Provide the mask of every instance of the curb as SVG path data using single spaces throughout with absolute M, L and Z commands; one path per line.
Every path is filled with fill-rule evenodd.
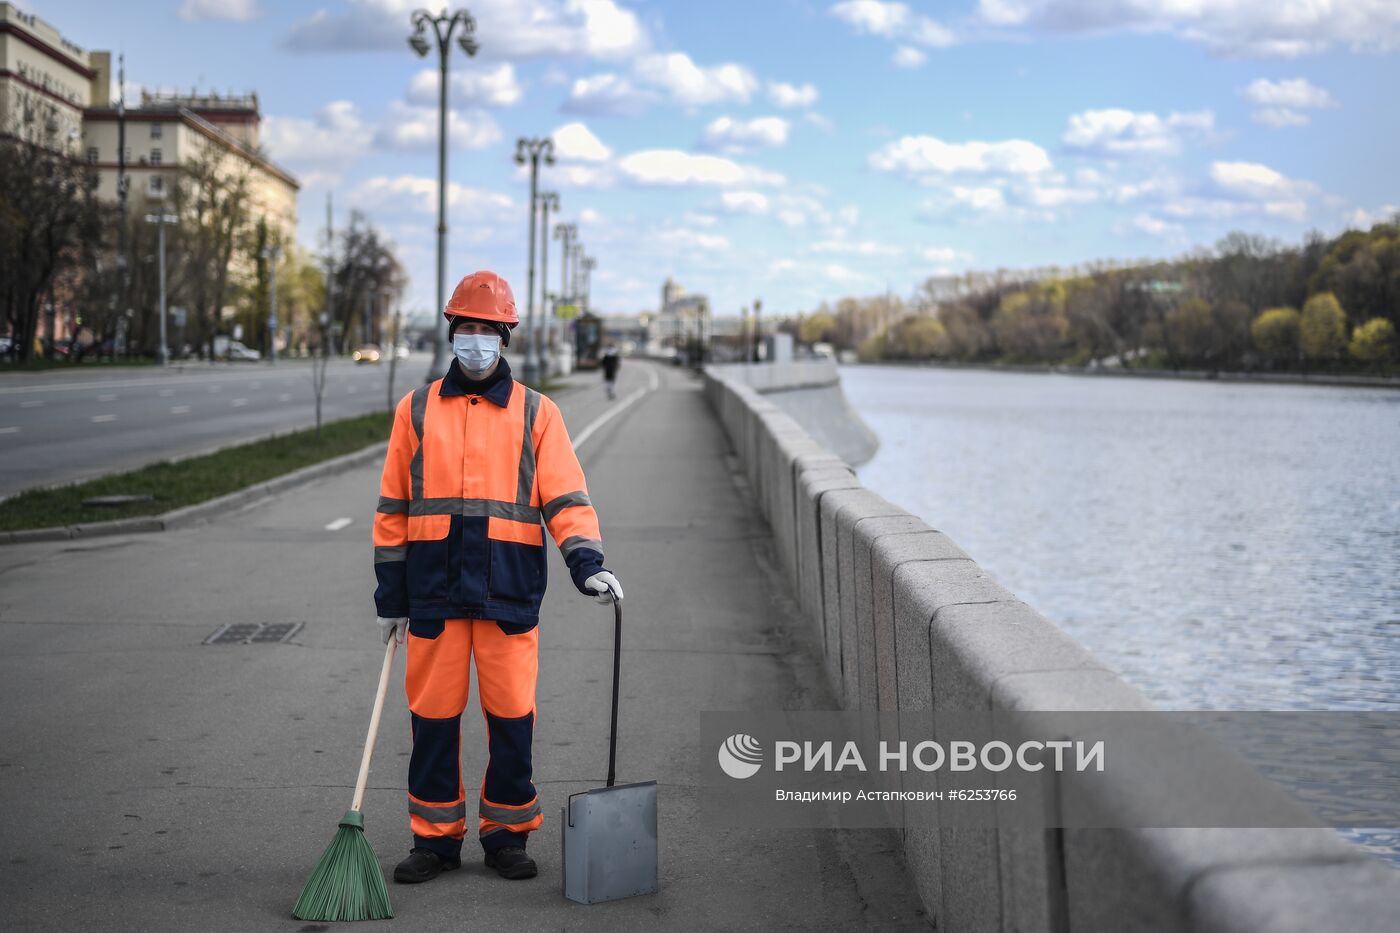
M 377 460 L 387 451 L 387 440 L 335 458 L 306 466 L 294 471 L 218 497 L 153 516 L 145 516 L 59 527 L 0 532 L 0 545 L 77 539 L 124 534 L 158 532 L 190 526 L 256 501 L 276 495 L 291 488 Z

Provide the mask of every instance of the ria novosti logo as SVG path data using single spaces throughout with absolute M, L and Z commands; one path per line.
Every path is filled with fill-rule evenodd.
M 718 752 L 718 762 L 725 774 L 734 779 L 745 779 L 754 775 L 761 767 L 763 756 L 762 745 L 754 738 L 747 734 L 739 733 L 730 736 L 721 745 Z

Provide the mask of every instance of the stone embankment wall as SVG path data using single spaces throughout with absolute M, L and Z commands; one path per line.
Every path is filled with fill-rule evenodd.
M 836 366 L 819 363 L 707 366 L 704 389 L 726 430 L 773 535 L 779 561 L 817 638 L 833 693 L 845 708 L 909 713 L 965 710 L 1144 711 L 1153 706 L 1092 654 L 994 580 L 945 535 L 862 486 L 849 466 L 777 403 L 783 391 L 840 390 Z M 1133 931 L 1229 931 L 1235 933 L 1395 930 L 1400 922 L 1400 873 L 1327 829 L 907 829 L 901 831 L 908 868 L 937 929 L 956 933 L 1125 933 Z M 1126 813 L 1144 812 L 1183 779 L 1168 762 L 1160 771 L 1103 789 L 1104 798 Z M 1203 793 L 1234 794 L 1253 800 L 1283 791 L 1225 753 Z M 848 436 L 864 427 L 827 427 L 829 436 Z M 835 419 L 845 411 L 844 401 L 826 408 Z

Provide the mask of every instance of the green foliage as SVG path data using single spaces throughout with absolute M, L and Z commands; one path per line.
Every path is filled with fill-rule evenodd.
M 1210 304 L 1201 298 L 1190 298 L 1166 313 L 1165 328 L 1172 347 L 1176 353 L 1186 360 L 1195 363 L 1205 363 L 1218 355 L 1223 341 L 1223 335 Z
M 1384 363 L 1392 359 L 1395 353 L 1395 340 L 1396 328 L 1389 320 L 1382 318 L 1374 318 L 1354 328 L 1348 350 L 1351 356 L 1362 362 L 1376 364 Z
M 28 491 L 0 502 L 0 530 L 40 528 L 157 514 L 220 496 L 321 461 L 345 454 L 387 439 L 391 420 L 387 411 L 326 423 L 318 440 L 314 428 L 233 447 L 203 456 L 172 462 L 162 462 L 139 469 L 68 486 Z M 81 502 L 92 497 L 117 494 L 152 495 L 153 501 L 113 508 L 84 509 Z
M 798 341 L 808 345 L 819 342 L 830 342 L 834 333 L 836 325 L 836 319 L 831 313 L 824 311 L 819 311 L 802 318 Z
M 1266 310 L 1257 317 L 1251 327 L 1251 334 L 1257 349 L 1265 356 L 1277 361 L 1291 360 L 1297 356 L 1299 342 L 1300 316 L 1296 309 L 1285 307 Z
M 1313 360 L 1332 360 L 1340 356 L 1347 347 L 1346 315 L 1333 293 L 1325 292 L 1313 296 L 1304 304 L 1300 324 L 1300 344 L 1304 357 Z

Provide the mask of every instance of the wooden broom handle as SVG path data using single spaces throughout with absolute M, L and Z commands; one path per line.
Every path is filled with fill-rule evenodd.
M 393 660 L 397 644 L 396 632 L 391 632 L 385 653 L 367 736 L 350 810 L 360 811 L 367 783 L 373 750 L 379 727 Z

